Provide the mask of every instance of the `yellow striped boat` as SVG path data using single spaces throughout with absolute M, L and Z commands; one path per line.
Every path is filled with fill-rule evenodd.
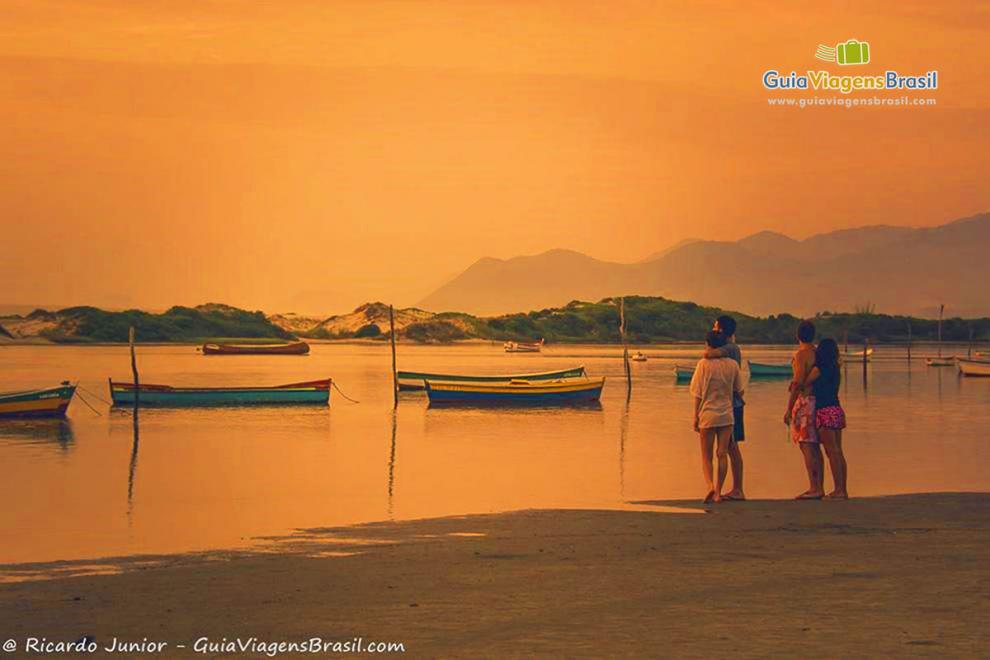
M 14 392 L 0 393 L 0 417 L 64 417 L 76 390 L 76 386 L 64 381 L 60 386 L 52 388 Z
M 604 384 L 605 377 L 594 379 L 582 378 L 543 382 L 535 382 L 516 380 L 503 383 L 453 382 L 425 381 L 425 386 L 431 405 L 522 405 L 551 406 L 585 404 L 599 401 Z

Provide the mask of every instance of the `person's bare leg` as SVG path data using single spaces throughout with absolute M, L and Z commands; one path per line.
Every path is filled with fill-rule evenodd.
M 834 490 L 826 496 L 830 499 L 848 499 L 846 480 L 846 463 L 841 443 L 841 430 L 823 429 L 819 430 L 823 446 L 828 457 L 834 483 Z
M 733 439 L 730 443 L 728 450 L 732 475 L 733 486 L 730 492 L 723 496 L 725 499 L 740 500 L 745 500 L 745 496 L 743 486 L 743 469 L 744 465 L 739 443 Z
M 709 428 L 702 428 L 699 432 L 703 476 L 707 485 L 707 493 L 703 501 L 707 503 L 714 499 L 715 491 L 713 476 L 713 448 L 715 440 L 715 429 Z
M 799 443 L 802 453 L 809 481 L 809 489 L 803 493 L 797 496 L 797 499 L 819 499 L 823 497 L 822 477 L 823 461 L 820 448 L 818 443 L 802 442 Z
M 717 447 L 716 452 L 717 456 L 718 476 L 718 480 L 715 490 L 714 501 L 718 502 L 722 501 L 722 491 L 727 474 L 729 458 L 728 459 L 729 447 L 732 436 L 732 426 L 715 428 L 717 435 Z

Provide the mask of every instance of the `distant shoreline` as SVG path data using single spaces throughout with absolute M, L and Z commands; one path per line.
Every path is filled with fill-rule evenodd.
M 38 339 L 0 340 L 0 348 L 11 346 L 90 347 L 127 347 L 129 342 L 57 342 Z M 400 338 L 395 343 L 400 346 L 445 347 L 486 345 L 501 346 L 504 341 L 474 338 L 440 342 L 425 342 Z M 274 342 L 253 342 L 241 340 L 211 339 L 207 341 L 173 341 L 136 342 L 138 347 L 192 346 L 197 347 L 210 343 L 253 345 L 270 345 Z M 303 337 L 298 340 L 312 345 L 352 345 L 389 347 L 389 340 L 348 338 L 338 339 L 311 339 Z M 696 341 L 684 340 L 644 343 L 628 342 L 630 348 L 647 350 L 653 347 L 660 348 L 668 346 L 702 346 L 704 342 L 703 338 Z M 560 341 L 545 344 L 545 348 L 589 346 L 621 348 L 624 344 L 617 342 Z M 774 348 L 791 346 L 787 343 L 756 343 L 738 342 L 742 348 Z M 870 347 L 907 348 L 908 342 L 894 341 L 890 342 L 870 342 Z M 913 349 L 939 346 L 937 341 L 925 340 L 910 343 Z M 973 348 L 979 350 L 990 348 L 990 341 L 979 340 L 972 343 Z M 966 347 L 968 343 L 959 341 L 944 341 L 942 347 Z M 861 351 L 863 344 L 850 342 L 849 351 Z M 548 354 L 544 352 L 521 354 L 523 359 Z M 843 349 L 841 340 L 837 340 Z

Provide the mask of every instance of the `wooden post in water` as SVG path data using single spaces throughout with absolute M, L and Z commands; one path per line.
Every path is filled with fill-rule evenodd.
M 131 362 L 132 374 L 134 389 L 134 402 L 133 411 L 136 416 L 139 406 L 139 394 L 140 390 L 139 375 L 137 367 L 135 345 L 135 329 L 132 325 L 129 329 L 129 342 Z
M 844 329 L 844 350 L 847 355 L 848 355 L 849 351 L 848 332 L 848 328 Z
M 623 345 L 623 356 L 624 370 L 627 382 L 627 397 L 631 392 L 631 368 L 629 358 L 628 346 L 626 340 L 624 306 L 624 298 L 620 296 L 619 301 L 620 327 L 620 334 Z
M 909 320 L 907 323 L 908 336 L 907 351 L 907 358 L 910 363 L 912 356 L 912 328 Z
M 967 352 L 967 358 L 972 358 L 972 353 L 974 332 L 972 325 L 970 325 L 969 330 L 969 340 Z
M 941 358 L 942 356 L 942 330 L 943 316 L 945 304 L 941 304 L 938 325 L 938 357 Z
M 394 317 L 394 309 L 391 304 L 389 307 L 389 318 L 391 345 L 392 367 L 394 408 L 397 407 L 398 401 L 398 391 L 399 393 L 397 377 L 396 354 L 396 343 Z

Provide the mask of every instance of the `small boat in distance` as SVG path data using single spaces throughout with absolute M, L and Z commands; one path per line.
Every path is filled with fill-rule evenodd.
M 63 381 L 61 385 L 53 388 L 0 393 L 0 418 L 17 417 L 43 418 L 48 417 L 64 417 L 76 390 L 76 386 L 67 381 Z
M 858 351 L 846 351 L 842 353 L 842 358 L 848 362 L 856 361 L 863 362 L 864 352 L 862 349 Z M 869 363 L 874 352 L 874 348 L 870 348 L 865 351 L 866 359 Z
M 973 377 L 990 377 L 990 360 L 977 360 L 958 358 L 957 362 L 959 370 L 964 376 Z
M 504 351 L 508 353 L 528 353 L 541 352 L 544 341 L 545 340 L 541 338 L 538 342 L 520 342 L 508 341 L 503 344 Z
M 292 343 L 272 344 L 206 344 L 202 346 L 202 354 L 207 355 L 305 355 L 309 353 L 310 347 L 308 343 L 301 341 Z
M 792 377 L 792 368 L 790 364 L 766 364 L 747 361 L 751 378 L 788 378 Z
M 541 383 L 517 380 L 506 383 L 479 383 L 426 381 L 425 385 L 431 406 L 436 405 L 466 405 L 470 406 L 491 405 L 560 406 L 590 404 L 599 402 L 605 379 L 605 377 L 595 379 L 585 378 L 553 381 Z
M 109 380 L 111 398 L 114 406 L 134 405 L 135 392 L 139 392 L 139 405 L 153 407 L 276 405 L 328 405 L 332 379 L 319 380 L 268 387 L 174 387 L 166 385 L 141 384 L 137 387 L 132 383 L 120 383 Z
M 425 390 L 425 381 L 491 383 L 507 383 L 514 380 L 535 381 L 546 381 L 580 377 L 586 375 L 585 368 L 582 364 L 581 366 L 561 370 L 538 373 L 507 375 L 468 375 L 428 373 L 405 371 L 398 371 L 397 375 L 400 391 Z
M 676 365 L 672 368 L 675 375 L 676 382 L 681 383 L 689 382 L 692 378 L 696 367 L 687 367 L 680 365 Z
M 637 362 L 646 362 L 648 358 L 646 355 L 641 352 L 638 352 L 631 356 L 630 360 Z

